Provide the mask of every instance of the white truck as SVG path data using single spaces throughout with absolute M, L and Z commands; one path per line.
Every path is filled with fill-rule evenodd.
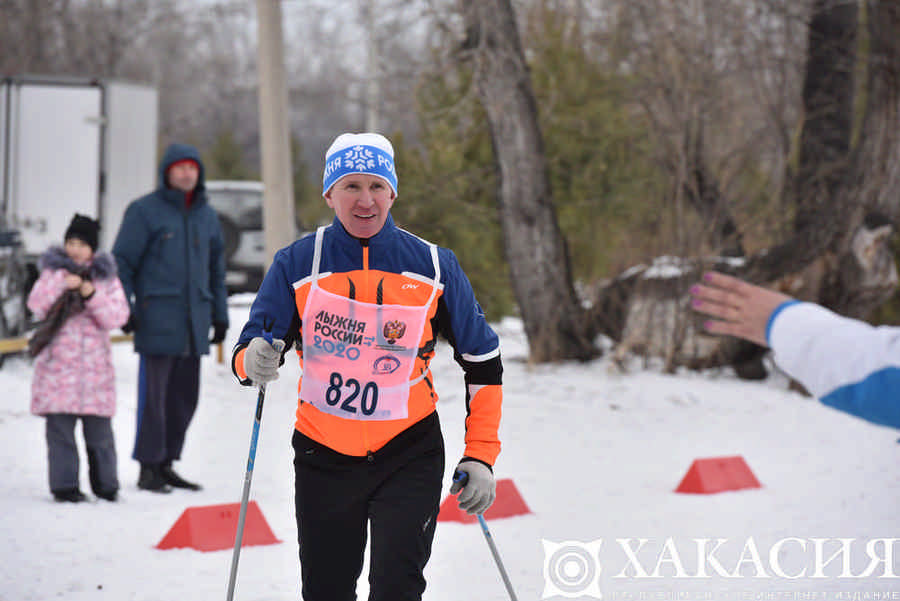
M 156 186 L 158 123 L 158 93 L 153 87 L 112 80 L 31 76 L 14 76 L 0 79 L 0 277 L 0 338 L 21 333 L 26 324 L 23 298 L 37 274 L 36 261 L 51 243 L 61 244 L 66 227 L 75 213 L 86 214 L 101 221 L 100 248 L 110 249 L 128 203 Z M 27 270 L 22 283 L 21 268 L 23 264 Z

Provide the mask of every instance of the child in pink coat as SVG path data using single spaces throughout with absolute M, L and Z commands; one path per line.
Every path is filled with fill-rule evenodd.
M 27 306 L 41 323 L 30 342 L 31 350 L 36 356 L 32 386 L 31 413 L 45 417 L 50 489 L 56 501 L 78 502 L 87 499 L 79 488 L 79 456 L 75 441 L 75 425 L 80 418 L 86 445 L 90 486 L 96 496 L 114 502 L 118 493 L 117 461 L 111 419 L 115 412 L 115 384 L 109 337 L 109 331 L 124 324 L 129 316 L 129 307 L 116 272 L 116 264 L 110 253 L 97 252 L 99 223 L 91 218 L 76 214 L 65 233 L 65 247 L 53 246 L 41 257 L 39 278 L 29 294 Z

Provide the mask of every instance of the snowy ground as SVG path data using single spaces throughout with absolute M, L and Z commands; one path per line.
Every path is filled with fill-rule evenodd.
M 900 536 L 900 445 L 896 431 L 869 425 L 786 390 L 781 377 L 762 383 L 739 382 L 726 372 L 669 376 L 650 369 L 619 373 L 602 359 L 592 363 L 529 367 L 520 323 L 509 319 L 498 325 L 505 365 L 505 399 L 497 477 L 512 478 L 533 514 L 488 522 L 519 599 L 557 598 L 654 599 L 900 599 L 900 547 L 900 543 L 870 541 Z M 114 419 L 122 487 L 119 503 L 54 504 L 47 488 L 43 420 L 28 414 L 31 367 L 23 358 L 9 359 L 0 371 L 0 388 L 7 391 L 0 405 L 0 539 L 0 598 L 4 601 L 225 599 L 232 551 L 158 550 L 154 547 L 187 507 L 240 501 L 256 396 L 233 381 L 228 365 L 204 358 L 200 405 L 178 470 L 205 485 L 203 492 L 156 495 L 136 489 L 137 465 L 130 457 L 135 425 L 136 358 L 128 344 L 114 347 L 120 410 Z M 282 544 L 243 548 L 234 599 L 246 601 L 299 600 L 297 551 L 292 500 L 292 453 L 290 445 L 298 368 L 291 361 L 268 390 L 251 493 Z M 428 601 L 508 599 L 479 526 L 441 522 L 427 571 Z M 682 495 L 673 492 L 694 458 L 742 455 L 764 488 L 711 495 Z M 444 344 L 433 362 L 450 471 L 462 451 L 464 401 L 461 373 Z M 228 343 L 234 342 L 248 308 L 235 303 Z M 82 448 L 82 489 L 89 492 Z M 362 577 L 357 592 L 365 600 L 368 586 Z

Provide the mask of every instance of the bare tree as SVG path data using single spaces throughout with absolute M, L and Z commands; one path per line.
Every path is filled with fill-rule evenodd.
M 840 312 L 863 318 L 893 294 L 898 282 L 891 256 L 864 254 L 858 259 L 850 260 L 860 252 L 853 252 L 861 243 L 858 230 L 874 230 L 881 239 L 881 245 L 886 247 L 889 234 L 900 218 L 900 133 L 900 6 L 895 2 L 883 0 L 868 0 L 865 4 L 869 42 L 868 69 L 864 87 L 866 94 L 863 119 L 858 143 L 849 154 L 850 167 L 838 193 L 837 203 L 850 207 L 845 229 L 839 233 L 837 244 L 839 263 L 820 293 L 819 301 Z
M 585 360 L 595 355 L 591 332 L 585 326 L 584 313 L 574 292 L 566 245 L 558 226 L 550 189 L 542 136 L 538 126 L 537 107 L 520 41 L 513 9 L 509 0 L 462 0 L 461 5 L 466 31 L 464 47 L 472 56 L 478 93 L 487 114 L 500 182 L 499 207 L 512 283 L 528 336 L 532 360 L 540 362 L 573 358 Z
M 866 0 L 867 24 L 870 46 L 870 58 L 868 62 L 866 106 L 858 150 L 855 157 L 858 185 L 857 191 L 866 207 L 883 212 L 896 224 L 900 219 L 900 125 L 900 5 L 886 0 Z
M 829 250 L 837 250 L 834 246 L 841 234 L 845 232 L 856 202 L 841 195 L 850 167 L 849 155 L 854 95 L 853 75 L 856 57 L 858 4 L 854 2 L 835 2 L 831 0 L 815 0 L 808 30 L 808 40 L 802 103 L 803 107 L 798 166 L 792 182 L 792 203 L 795 209 L 792 234 L 787 240 L 764 255 L 754 258 L 749 273 L 752 279 L 770 281 L 784 274 L 801 269 Z
M 900 20 L 895 2 L 872 0 L 866 4 L 868 52 L 857 61 L 860 4 L 852 1 L 814 0 L 809 21 L 802 101 L 802 123 L 796 168 L 789 172 L 789 196 L 793 220 L 792 227 L 778 244 L 753 255 L 745 263 L 712 262 L 714 266 L 760 282 L 771 283 L 801 299 L 820 302 L 844 314 L 863 317 L 889 297 L 897 287 L 897 272 L 887 243 L 897 212 L 898 161 L 900 142 L 897 125 L 900 120 L 900 80 L 897 76 L 900 59 Z M 679 266 L 681 276 L 676 280 L 646 277 L 648 270 L 634 272 L 603 290 L 598 306 L 609 306 L 616 298 L 625 304 L 616 334 L 632 348 L 651 348 L 654 354 L 667 354 L 672 364 L 706 365 L 737 362 L 757 365 L 746 373 L 759 374 L 760 349 L 724 340 L 697 337 L 696 323 L 677 319 L 677 314 L 688 315 L 684 287 L 697 278 L 704 262 L 684 259 Z M 655 297 L 669 321 L 649 320 L 651 334 L 635 331 L 633 315 Z M 863 109 L 858 143 L 853 144 L 854 115 L 857 109 Z M 860 63 L 866 65 L 868 76 L 862 84 L 856 80 Z M 860 103 L 855 91 L 864 90 L 866 103 Z
M 769 230 L 774 223 L 761 225 L 750 232 L 749 248 L 744 248 L 746 221 L 742 216 L 761 194 L 768 195 L 773 205 L 782 197 L 784 166 L 789 155 L 798 99 L 802 48 L 793 32 L 806 17 L 790 10 L 792 3 L 779 0 L 697 0 L 675 3 L 635 0 L 614 3 L 616 15 L 611 31 L 596 32 L 591 38 L 628 69 L 635 81 L 634 97 L 645 118 L 653 122 L 654 158 L 669 177 L 666 203 L 676 211 L 683 205 L 692 211 L 680 210 L 679 227 L 667 251 L 683 253 L 708 252 L 736 256 L 759 247 L 758 232 Z M 748 190 L 747 175 L 757 171 L 765 183 L 766 191 Z
M 766 254 L 755 258 L 746 271 L 749 277 L 766 282 L 823 260 L 825 264 L 815 284 L 803 286 L 803 295 L 843 313 L 863 318 L 892 293 L 896 285 L 896 272 L 887 265 L 870 273 L 863 269 L 866 257 L 854 252 L 860 229 L 883 231 L 900 217 L 896 191 L 900 181 L 900 129 L 900 70 L 900 10 L 894 2 L 883 0 L 864 1 L 869 49 L 863 60 L 864 70 L 857 69 L 856 49 L 858 45 L 860 2 L 816 0 L 810 22 L 803 104 L 805 117 L 801 136 L 799 165 L 794 181 L 796 210 L 793 235 Z M 859 105 L 862 116 L 858 143 L 852 144 L 854 112 Z M 865 102 L 855 95 L 856 90 L 863 90 Z M 882 234 L 881 244 L 886 247 L 886 238 Z

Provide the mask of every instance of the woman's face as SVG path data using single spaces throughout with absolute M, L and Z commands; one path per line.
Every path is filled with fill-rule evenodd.
M 78 238 L 71 237 L 64 241 L 66 242 L 64 248 L 68 257 L 78 264 L 86 264 L 93 258 L 93 251 L 90 245 Z
M 350 174 L 337 181 L 325 195 L 326 203 L 331 207 L 344 227 L 352 236 L 364 239 L 372 237 L 380 231 L 385 222 L 395 197 L 392 189 L 388 183 L 379 176 L 364 174 Z

